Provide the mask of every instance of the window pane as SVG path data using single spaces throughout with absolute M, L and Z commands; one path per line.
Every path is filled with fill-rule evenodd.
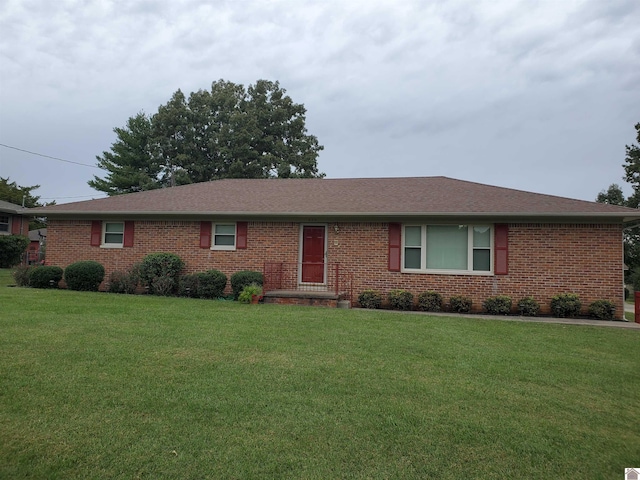
M 491 239 L 491 230 L 489 226 L 475 226 L 473 234 L 473 247 L 482 247 L 489 248 Z
M 214 244 L 218 246 L 234 246 L 235 244 L 235 236 L 231 235 L 216 235 L 215 238 L 215 242 Z
M 473 254 L 473 271 L 491 271 L 490 256 L 490 250 L 486 249 L 474 249 Z
M 421 269 L 421 248 L 405 248 L 405 263 L 403 267 L 413 269 Z
M 105 228 L 105 232 L 110 233 L 123 233 L 124 231 L 124 224 L 122 223 L 106 223 Z
M 406 226 L 405 229 L 405 246 L 421 247 L 421 233 L 422 227 L 418 226 Z
M 105 243 L 122 244 L 123 242 L 123 234 L 121 233 L 106 233 L 105 236 Z
M 443 269 L 464 270 L 468 269 L 467 263 L 468 251 L 468 230 L 467 226 L 430 226 L 427 227 L 427 269 Z
M 215 234 L 235 235 L 235 225 L 230 225 L 216 224 L 215 227 Z

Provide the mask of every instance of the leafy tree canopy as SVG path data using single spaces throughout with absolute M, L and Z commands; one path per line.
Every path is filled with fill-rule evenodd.
M 150 116 L 141 112 L 128 120 L 125 128 L 114 128 L 117 138 L 110 151 L 97 157 L 99 167 L 108 172 L 105 178 L 94 177 L 88 184 L 93 188 L 111 195 L 140 191 L 180 184 L 203 182 L 223 178 L 324 177 L 317 169 L 317 159 L 322 147 L 315 136 L 308 134 L 305 124 L 305 105 L 294 103 L 278 82 L 259 80 L 249 87 L 222 80 L 213 82 L 210 90 L 198 90 L 187 97 L 178 89 L 166 104 L 160 106 L 155 114 Z
M 625 173 L 623 179 L 632 186 L 633 193 L 626 199 L 620 186 L 616 184 L 610 185 L 608 189 L 600 192 L 596 199 L 597 202 L 636 208 L 640 207 L 640 146 L 632 144 L 626 146 L 626 151 L 625 162 L 623 166 Z M 633 277 L 640 278 L 640 227 L 625 229 L 624 238 L 624 259 Z M 636 140 L 640 145 L 640 122 L 635 125 L 636 133 Z M 631 281 L 636 281 L 632 278 Z
M 0 177 L 0 200 L 15 204 L 22 207 L 24 199 L 24 207 L 31 208 L 54 204 L 55 202 L 41 204 L 40 197 L 32 194 L 32 191 L 40 188 L 40 185 L 28 186 L 19 186 L 15 181 L 11 183 L 9 177 L 6 178 Z
M 624 180 L 630 183 L 633 189 L 633 193 L 627 200 L 627 206 L 637 209 L 640 204 L 640 146 L 632 144 L 626 146 L 626 152 L 625 163 L 623 166 L 625 173 Z M 636 134 L 636 141 L 640 144 L 640 123 L 635 124 Z

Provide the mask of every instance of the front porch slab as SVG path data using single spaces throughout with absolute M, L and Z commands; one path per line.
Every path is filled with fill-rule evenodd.
M 322 306 L 336 308 L 339 296 L 332 292 L 322 291 L 309 291 L 287 290 L 272 290 L 264 294 L 264 303 L 313 306 Z

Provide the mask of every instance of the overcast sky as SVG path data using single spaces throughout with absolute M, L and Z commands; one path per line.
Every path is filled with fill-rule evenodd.
M 295 102 L 306 105 L 308 130 L 324 147 L 317 164 L 328 178 L 439 175 L 523 190 L 589 200 L 612 183 L 622 184 L 625 145 L 636 143 L 634 125 L 640 121 L 640 0 L 448 0 L 434 1 L 400 0 L 281 1 L 127 0 L 0 0 L 0 143 L 73 162 L 96 165 L 96 158 L 116 140 L 113 131 L 141 110 L 152 115 L 178 88 L 187 94 L 220 79 L 248 85 L 259 79 L 277 80 Z M 63 203 L 104 196 L 86 185 L 93 175 L 104 176 L 99 169 L 44 158 L 0 146 L 0 176 L 24 185 L 42 185 L 34 194 Z

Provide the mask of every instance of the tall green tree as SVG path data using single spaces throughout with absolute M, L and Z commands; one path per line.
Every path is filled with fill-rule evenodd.
M 112 195 L 188 183 L 194 183 L 223 178 L 324 177 L 317 169 L 317 159 L 322 147 L 315 136 L 308 134 L 305 123 L 305 106 L 294 102 L 277 82 L 261 80 L 248 87 L 222 80 L 211 83 L 211 90 L 199 90 L 186 97 L 180 89 L 151 116 L 140 114 L 130 119 L 124 129 L 114 128 L 118 138 L 110 150 L 98 158 L 98 166 L 108 171 L 105 178 L 94 177 L 89 186 Z
M 629 183 L 630 183 L 633 189 L 633 194 L 627 199 L 627 206 L 637 209 L 640 204 L 640 127 L 640 123 L 635 124 L 636 134 L 636 140 L 639 145 L 626 145 L 626 151 L 625 162 L 623 166 L 625 173 L 624 179 Z
M 599 193 L 596 199 L 597 202 L 606 204 L 622 206 L 626 206 L 627 202 L 621 187 L 617 184 L 611 184 L 607 190 L 604 190 Z
M 608 189 L 600 192 L 596 199 L 597 202 L 625 206 L 632 208 L 639 208 L 640 204 L 640 146 L 632 144 L 625 147 L 626 151 L 625 160 L 623 166 L 625 174 L 623 179 L 632 186 L 633 192 L 628 198 L 625 198 L 622 189 L 619 185 L 615 184 L 610 185 Z M 632 277 L 631 281 L 634 283 L 640 279 L 640 227 L 627 228 L 624 233 L 624 260 Z M 635 125 L 636 133 L 636 140 L 640 145 L 640 122 Z
M 9 177 L 5 178 L 0 177 L 0 200 L 2 200 L 17 205 L 29 208 L 38 207 L 46 205 L 40 202 L 40 197 L 32 194 L 33 191 L 38 189 L 41 185 L 25 186 L 19 186 L 15 181 L 11 182 Z
M 124 128 L 113 128 L 118 140 L 112 144 L 110 152 L 103 152 L 102 156 L 97 156 L 98 166 L 107 172 L 106 178 L 95 177 L 87 183 L 93 188 L 111 195 L 134 192 L 153 189 L 162 186 L 159 180 L 162 169 L 152 154 L 152 129 L 151 118 L 140 111 L 137 115 L 129 118 Z

